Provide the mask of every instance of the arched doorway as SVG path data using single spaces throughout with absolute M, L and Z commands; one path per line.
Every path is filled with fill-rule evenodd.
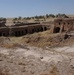
M 0 35 L 1 36 L 2 36 L 1 32 Z
M 2 36 L 6 36 L 6 33 L 4 32 L 3 31 Z
M 41 27 L 40 31 L 43 31 L 43 28 Z
M 48 28 L 44 27 L 44 31 L 48 30 L 46 29 Z
M 58 27 L 57 26 L 54 30 L 54 33 L 59 33 L 60 32 L 60 28 Z
M 36 30 L 32 29 L 32 33 L 36 32 L 34 31 Z
M 28 32 L 27 28 L 26 30 L 25 28 L 25 34 L 29 33 Z

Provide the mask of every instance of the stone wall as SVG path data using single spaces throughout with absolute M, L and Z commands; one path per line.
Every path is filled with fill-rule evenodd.
M 22 36 L 28 34 L 32 34 L 32 33 L 45 31 L 49 29 L 50 29 L 49 26 L 49 25 L 35 24 L 31 25 L 33 24 L 27 25 L 21 25 L 17 24 L 19 25 L 11 26 L 0 27 L 0 36 Z

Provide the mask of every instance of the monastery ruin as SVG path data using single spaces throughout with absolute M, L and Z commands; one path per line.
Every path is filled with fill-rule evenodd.
M 64 32 L 68 32 L 72 30 L 74 30 L 74 19 L 64 18 L 66 19 L 55 19 L 53 22 L 53 23 L 48 22 L 44 23 L 16 23 L 16 24 L 9 22 L 11 23 L 0 22 L 0 36 L 22 36 L 27 34 L 31 34 L 36 32 L 40 32 L 48 30 L 51 30 L 53 34 L 54 33 L 59 33 Z M 8 25 L 9 24 L 11 25 Z

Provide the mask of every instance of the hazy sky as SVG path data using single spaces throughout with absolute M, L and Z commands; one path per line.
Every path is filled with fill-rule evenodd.
M 74 0 L 0 0 L 0 17 L 16 17 L 20 16 L 24 17 L 29 16 L 34 16 L 38 15 L 51 14 L 63 13 L 68 14 L 74 14 Z

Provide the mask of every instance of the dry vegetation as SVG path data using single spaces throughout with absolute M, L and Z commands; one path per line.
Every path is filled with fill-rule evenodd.
M 0 37 L 0 45 L 1 47 L 12 48 L 19 47 L 24 48 L 25 45 L 35 46 L 38 47 L 42 47 L 42 48 L 46 47 L 50 47 L 61 46 L 65 46 L 74 44 L 73 40 L 74 42 L 74 38 L 73 37 L 67 38 L 69 39 L 64 40 L 64 33 L 59 34 L 61 33 L 53 34 L 51 34 L 49 30 L 47 31 L 41 32 L 32 34 L 28 34 L 24 36 L 20 37 Z

